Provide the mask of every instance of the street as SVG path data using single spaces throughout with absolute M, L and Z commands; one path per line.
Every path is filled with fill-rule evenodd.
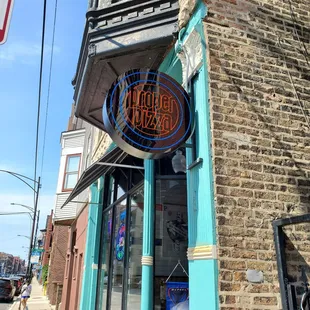
M 13 302 L 6 302 L 0 301 L 0 310 L 9 310 L 12 306 Z M 14 297 L 14 302 L 17 298 L 18 297 Z

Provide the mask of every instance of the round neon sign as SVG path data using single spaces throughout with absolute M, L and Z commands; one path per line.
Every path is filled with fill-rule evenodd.
M 112 85 L 106 97 L 103 109 L 103 117 L 105 128 L 115 143 L 126 152 L 136 157 L 147 159 L 154 159 L 159 158 L 168 153 L 172 152 L 182 145 L 190 136 L 192 131 L 193 117 L 191 110 L 190 100 L 188 94 L 176 81 L 166 74 L 157 71 L 144 69 L 138 69 L 129 71 L 120 76 Z

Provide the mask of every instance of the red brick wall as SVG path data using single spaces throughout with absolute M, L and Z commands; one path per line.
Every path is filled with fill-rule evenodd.
M 275 219 L 309 212 L 310 143 L 309 134 L 310 97 L 309 84 L 310 77 L 309 56 L 305 56 L 305 45 L 309 51 L 310 31 L 309 1 L 303 0 L 291 1 L 295 19 L 291 14 L 290 1 L 266 0 L 205 0 L 208 12 L 204 22 L 207 45 L 211 118 L 217 225 L 219 253 L 219 285 L 221 309 L 281 309 L 278 278 L 273 239 L 272 222 Z M 264 272 L 264 281 L 259 284 L 250 283 L 246 278 L 246 269 L 253 269 Z M 296 260 L 294 266 L 296 272 L 305 259 L 309 261 L 309 248 L 303 247 L 304 252 L 294 256 Z M 300 249 L 307 232 L 295 228 L 300 246 L 296 247 L 296 252 Z
M 70 236 L 69 241 L 67 247 L 67 258 L 66 262 L 64 284 L 62 297 L 61 310 L 74 310 L 78 309 L 83 276 L 84 256 L 85 246 L 87 233 L 88 215 L 88 207 L 86 207 L 81 213 L 74 224 L 70 228 Z M 73 251 L 71 245 L 71 240 L 74 230 L 76 233 L 76 240 L 75 245 Z
M 44 243 L 44 251 L 43 255 L 42 264 L 43 266 L 49 263 L 50 249 L 51 251 L 50 244 L 53 233 L 53 211 L 52 211 L 50 216 L 49 214 L 47 223 L 46 232 Z
M 64 278 L 64 274 L 66 259 L 66 254 L 68 239 L 68 226 L 62 226 L 54 225 L 53 239 L 52 250 L 50 260 L 48 280 L 47 294 L 51 304 L 55 305 L 56 301 L 56 297 L 57 283 L 63 283 Z

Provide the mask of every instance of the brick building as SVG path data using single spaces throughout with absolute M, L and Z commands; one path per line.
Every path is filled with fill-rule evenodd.
M 52 305 L 56 305 L 57 310 L 62 300 L 65 305 L 66 309 L 74 309 L 78 302 L 80 287 L 80 280 L 82 275 L 78 269 L 83 263 L 83 257 L 85 242 L 85 231 L 87 220 L 87 206 L 88 192 L 86 191 L 78 198 L 79 202 L 72 202 L 64 207 L 63 204 L 67 199 L 83 171 L 90 162 L 91 137 L 91 125 L 84 124 L 82 120 L 77 120 L 72 113 L 69 119 L 67 130 L 61 134 L 61 151 L 60 164 L 56 194 L 55 210 L 46 224 L 54 230 L 50 236 L 50 242 L 45 244 L 48 249 L 45 254 L 49 254 L 49 247 L 52 246 L 50 254 L 49 264 L 47 294 Z M 76 272 L 79 276 L 72 277 L 67 274 L 75 275 Z M 48 260 L 48 256 L 42 260 Z
M 44 251 L 42 255 L 42 260 L 41 262 L 42 266 L 48 265 L 50 257 L 52 247 L 53 237 L 53 210 L 51 210 L 51 214 L 47 216 L 45 232 L 44 233 L 43 247 Z
M 204 31 L 206 36 L 209 78 L 213 156 L 219 264 L 219 287 L 221 308 L 253 309 L 259 307 L 266 309 L 279 309 L 281 305 L 278 276 L 272 227 L 273 220 L 294 215 L 309 213 L 309 194 L 308 190 L 310 173 L 308 162 L 310 158 L 309 121 L 309 58 L 305 49 L 309 46 L 310 35 L 309 30 L 310 20 L 307 1 L 282 2 L 278 1 L 217 1 L 207 0 L 208 13 L 204 21 Z M 262 271 L 264 275 L 262 284 L 252 284 L 247 281 L 246 274 L 247 269 Z M 295 256 L 295 269 L 302 263 L 301 257 L 309 262 L 308 249 L 304 245 L 299 256 Z M 302 232 L 305 226 L 298 226 L 295 232 L 298 240 L 307 238 Z M 300 279 L 300 275 L 296 269 L 295 279 Z
M 59 304 L 61 300 L 62 288 L 63 284 L 64 274 L 66 259 L 66 254 L 68 238 L 68 227 L 55 225 L 54 227 L 53 236 L 52 250 L 50 256 L 49 266 L 48 273 L 48 278 L 47 295 L 51 304 L 54 305 Z
M 86 235 L 87 231 L 88 213 L 88 206 L 86 205 L 81 211 L 76 220 L 69 228 L 69 237 L 67 246 L 66 257 L 66 262 L 62 296 L 61 309 L 72 310 L 79 309 L 80 295 L 81 286 L 83 277 L 83 271 L 85 251 Z
M 83 281 L 81 310 L 102 309 L 165 309 L 169 293 L 165 289 L 166 281 L 177 262 L 181 262 L 188 277 L 181 271 L 174 274 L 174 281 L 189 284 L 189 309 L 266 309 L 287 309 L 287 284 L 291 284 L 291 293 L 297 296 L 295 305 L 304 291 L 301 278 L 309 273 L 310 249 L 307 224 L 296 224 L 285 227 L 282 243 L 275 247 L 273 225 L 275 220 L 309 214 L 310 142 L 309 138 L 310 60 L 308 53 L 310 40 L 308 2 L 304 0 L 282 2 L 277 0 L 222 0 L 138 1 L 90 1 L 75 82 L 75 114 L 105 132 L 110 124 L 103 117 L 103 103 L 115 79 L 131 69 L 149 68 L 166 73 L 189 92 L 194 106 L 195 131 L 189 143 L 181 146 L 177 154 L 166 154 L 161 159 L 139 162 L 118 142 L 118 147 L 98 158 L 97 163 L 110 168 L 87 170 L 69 196 L 67 203 L 91 185 L 93 189 L 89 208 L 94 216 L 88 224 L 88 249 Z M 164 211 L 177 205 L 178 216 L 182 215 L 186 232 L 182 247 L 169 244 L 167 240 L 172 239 L 165 224 L 174 211 Z M 177 173 L 173 167 L 173 161 L 181 154 L 186 162 L 185 169 Z M 125 237 L 124 256 L 114 246 L 121 237 Z M 142 165 L 137 183 L 128 184 L 126 180 L 133 180 L 135 168 Z M 106 145 L 98 139 L 96 149 L 107 150 Z M 126 133 L 136 129 L 122 123 Z M 284 258 L 286 267 L 277 263 Z M 278 251 L 285 248 L 282 259 Z M 183 303 L 188 306 L 188 299 Z

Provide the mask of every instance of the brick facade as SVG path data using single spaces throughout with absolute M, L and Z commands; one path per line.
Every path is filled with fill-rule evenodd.
M 63 226 L 55 225 L 54 227 L 52 249 L 50 259 L 48 279 L 47 294 L 51 304 L 54 305 L 56 304 L 57 286 L 58 285 L 62 286 L 64 278 L 64 274 L 66 259 L 66 255 L 68 239 L 68 226 Z M 61 298 L 58 299 L 61 300 Z
M 51 248 L 51 244 L 53 232 L 53 209 L 48 217 L 47 216 L 46 231 L 44 239 L 44 250 L 42 260 L 42 266 L 48 265 L 49 261 Z
M 219 260 L 220 309 L 280 309 L 281 305 L 276 261 L 273 240 L 272 221 L 277 218 L 297 215 L 309 212 L 310 143 L 309 130 L 310 69 L 308 56 L 305 47 L 309 49 L 310 32 L 309 1 L 303 0 L 291 1 L 225 0 L 206 0 L 208 12 L 204 20 L 208 62 L 215 193 Z M 298 267 L 306 261 L 310 262 L 310 247 L 303 242 L 307 236 L 301 227 L 292 229 L 299 239 L 291 238 L 291 243 L 299 241 L 298 246 L 287 250 L 295 252 L 294 275 L 293 279 L 297 280 Z M 256 285 L 246 280 L 246 269 L 262 271 L 264 275 L 264 282 Z
M 79 309 L 79 305 L 81 294 L 82 281 L 83 277 L 86 238 L 87 234 L 88 216 L 88 205 L 81 212 L 74 223 L 71 226 L 69 230 L 69 235 L 66 254 L 66 262 L 64 280 L 63 290 L 62 295 L 61 305 L 60 309 L 65 310 L 74 310 Z

